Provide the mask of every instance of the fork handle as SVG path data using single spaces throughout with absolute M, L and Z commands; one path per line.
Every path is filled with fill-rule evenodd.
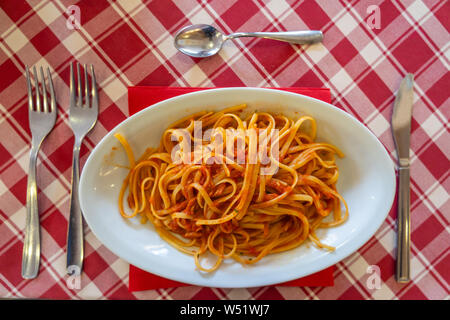
M 78 190 L 79 182 L 79 158 L 82 139 L 75 136 L 75 141 L 73 150 L 72 169 L 72 184 L 71 193 L 70 212 L 67 243 L 67 273 L 73 275 L 80 275 L 82 270 L 83 264 L 84 249 L 83 246 L 83 226 L 82 215 L 79 202 L 79 194 Z
M 30 155 L 29 168 L 27 184 L 27 192 L 26 205 L 27 213 L 26 220 L 25 237 L 23 249 L 22 266 L 22 277 L 26 279 L 32 279 L 36 277 L 39 271 L 40 257 L 40 227 L 37 196 L 36 171 L 37 154 L 40 146 L 33 143 L 31 148 Z

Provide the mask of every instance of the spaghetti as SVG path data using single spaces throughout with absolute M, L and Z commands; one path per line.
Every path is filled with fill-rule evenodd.
M 114 134 L 126 151 L 130 167 L 121 189 L 118 201 L 121 215 L 125 218 L 132 218 L 139 215 L 142 223 L 151 222 L 161 237 L 182 252 L 193 255 L 197 268 L 205 272 L 215 271 L 225 259 L 232 258 L 243 264 L 254 264 L 269 254 L 286 251 L 299 246 L 308 238 L 317 246 L 331 251 L 335 249 L 321 242 L 316 233 L 316 229 L 333 227 L 342 223 L 348 218 L 348 206 L 336 189 L 339 173 L 334 156 L 344 157 L 343 153 L 331 144 L 316 142 L 316 122 L 312 117 L 304 116 L 295 121 L 285 116 L 264 112 L 254 112 L 247 116 L 241 115 L 247 105 L 240 105 L 217 112 L 200 112 L 180 120 L 170 126 L 164 133 L 159 147 L 155 149 L 149 148 L 136 160 L 126 139 L 119 133 Z M 216 256 L 216 262 L 211 268 L 204 267 L 200 260 L 208 252 Z M 213 135 L 209 140 L 196 137 L 199 122 L 201 131 L 212 129 L 221 136 Z M 242 137 L 224 135 L 229 131 L 252 130 L 257 134 Z M 172 136 L 182 129 L 184 133 L 184 148 L 174 142 Z M 268 162 L 262 162 L 257 145 L 266 147 Z M 278 170 L 262 175 L 261 171 L 273 165 Z M 180 155 L 179 159 L 196 160 L 189 163 L 174 160 L 174 155 Z M 127 213 L 124 207 L 125 198 L 131 212 Z M 235 160 L 240 156 L 244 163 Z M 211 148 L 211 142 L 215 142 L 215 148 Z

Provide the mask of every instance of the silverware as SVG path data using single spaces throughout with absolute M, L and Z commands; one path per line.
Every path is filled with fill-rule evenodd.
M 93 65 L 90 65 L 91 73 L 91 90 L 89 87 L 89 83 L 87 66 L 84 64 L 84 98 L 82 92 L 82 88 L 80 68 L 80 64 L 77 62 L 77 93 L 75 87 L 75 78 L 72 62 L 70 68 L 70 99 L 69 122 L 75 137 L 73 152 L 72 167 L 72 186 L 71 191 L 70 214 L 68 230 L 67 249 L 67 272 L 72 275 L 77 275 L 81 274 L 83 263 L 84 250 L 83 245 L 83 224 L 82 215 L 80 207 L 78 190 L 80 170 L 79 169 L 79 158 L 81 145 L 85 136 L 94 126 L 96 122 L 98 114 L 98 107 L 99 101 L 95 75 Z
M 28 94 L 29 125 L 32 136 L 32 141 L 30 154 L 29 171 L 27 185 L 27 191 L 26 206 L 27 210 L 25 236 L 23 249 L 22 268 L 22 277 L 26 279 L 31 279 L 36 277 L 39 271 L 40 255 L 40 227 L 37 195 L 36 172 L 36 165 L 39 148 L 44 139 L 53 128 L 56 120 L 57 113 L 55 93 L 49 68 L 47 68 L 47 74 L 49 85 L 50 100 L 48 96 L 43 68 L 40 68 L 41 82 L 41 90 L 39 89 L 38 76 L 36 71 L 36 67 L 33 67 L 35 86 L 35 98 L 33 102 L 33 93 L 28 66 L 25 65 Z
M 410 165 L 409 160 L 410 138 L 413 101 L 413 88 L 414 80 L 412 74 L 407 74 L 402 81 L 395 100 L 391 122 L 392 122 L 393 135 L 397 151 L 398 159 L 398 176 L 399 186 L 397 228 L 397 247 L 396 278 L 397 282 L 402 283 L 410 282 L 410 174 L 409 170 Z
M 190 56 L 195 57 L 202 58 L 211 56 L 219 52 L 224 42 L 230 39 L 242 37 L 255 37 L 275 40 L 293 43 L 296 44 L 305 44 L 321 42 L 323 38 L 323 35 L 321 31 L 299 31 L 277 32 L 261 32 L 247 33 L 241 32 L 225 35 L 212 26 L 204 24 L 197 24 L 182 28 L 175 37 L 174 43 L 176 48 L 181 52 Z

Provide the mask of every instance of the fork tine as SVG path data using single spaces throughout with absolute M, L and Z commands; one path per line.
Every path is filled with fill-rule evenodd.
M 26 64 L 25 68 L 26 72 L 26 77 L 28 93 L 28 100 L 29 110 L 32 111 L 33 111 L 33 100 L 32 89 L 30 77 L 29 70 L 28 66 Z
M 82 107 L 82 97 L 81 80 L 80 69 L 80 65 L 81 64 L 77 63 L 77 77 L 78 85 L 77 83 L 78 90 L 78 94 L 77 105 L 78 107 Z
M 94 72 L 94 68 L 92 64 L 91 65 L 91 72 L 92 80 L 91 84 L 92 88 L 92 107 L 98 109 L 98 93 L 97 89 L 95 73 Z
M 40 92 L 39 87 L 37 74 L 35 65 L 33 68 L 33 69 L 35 84 L 36 103 L 36 110 L 37 112 L 41 112 L 42 111 L 40 105 L 41 107 L 40 100 Z
M 88 73 L 87 66 L 88 65 L 84 64 L 84 69 L 85 87 L 85 104 L 88 109 L 90 106 L 90 95 L 89 88 Z
M 48 66 L 47 68 L 47 75 L 49 83 L 50 99 L 50 112 L 52 112 L 56 111 L 56 100 L 55 93 L 52 80 L 50 70 Z
M 43 101 L 43 110 L 44 112 L 48 112 L 49 111 L 48 107 L 47 92 L 46 87 L 46 83 L 42 66 L 40 67 L 41 81 Z
M 76 104 L 76 99 L 75 84 L 75 80 L 73 67 L 73 63 L 71 61 L 70 66 L 70 106 L 75 106 Z

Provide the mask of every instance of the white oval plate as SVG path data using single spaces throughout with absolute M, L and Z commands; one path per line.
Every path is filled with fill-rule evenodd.
M 309 275 L 335 264 L 354 252 L 370 239 L 385 219 L 391 207 L 395 193 L 395 178 L 394 165 L 382 144 L 365 126 L 347 113 L 325 102 L 301 95 L 278 90 L 251 88 L 225 88 L 207 90 L 188 94 L 163 101 L 145 109 L 122 122 L 104 137 L 90 155 L 84 167 L 80 181 L 80 203 L 86 222 L 99 240 L 115 254 L 137 267 L 157 275 L 189 284 L 212 287 L 252 287 L 276 284 Z M 334 228 L 318 230 L 317 234 L 326 244 L 336 247 L 334 253 L 319 249 L 310 243 L 286 252 L 267 256 L 253 266 L 243 266 L 233 260 L 224 262 L 215 273 L 205 274 L 196 270 L 193 257 L 180 252 L 160 238 L 150 223 L 142 225 L 138 218 L 123 219 L 118 210 L 118 193 L 128 171 L 111 164 L 127 164 L 126 156 L 113 134 L 119 131 L 127 138 L 137 158 L 149 146 L 155 147 L 159 145 L 161 135 L 169 124 L 187 115 L 204 110 L 217 110 L 247 102 L 249 111 L 256 109 L 281 113 L 296 118 L 303 114 L 309 114 L 317 120 L 318 140 L 334 144 L 344 152 L 346 157 L 338 160 L 340 175 L 337 188 L 349 205 L 349 219 L 342 225 Z

